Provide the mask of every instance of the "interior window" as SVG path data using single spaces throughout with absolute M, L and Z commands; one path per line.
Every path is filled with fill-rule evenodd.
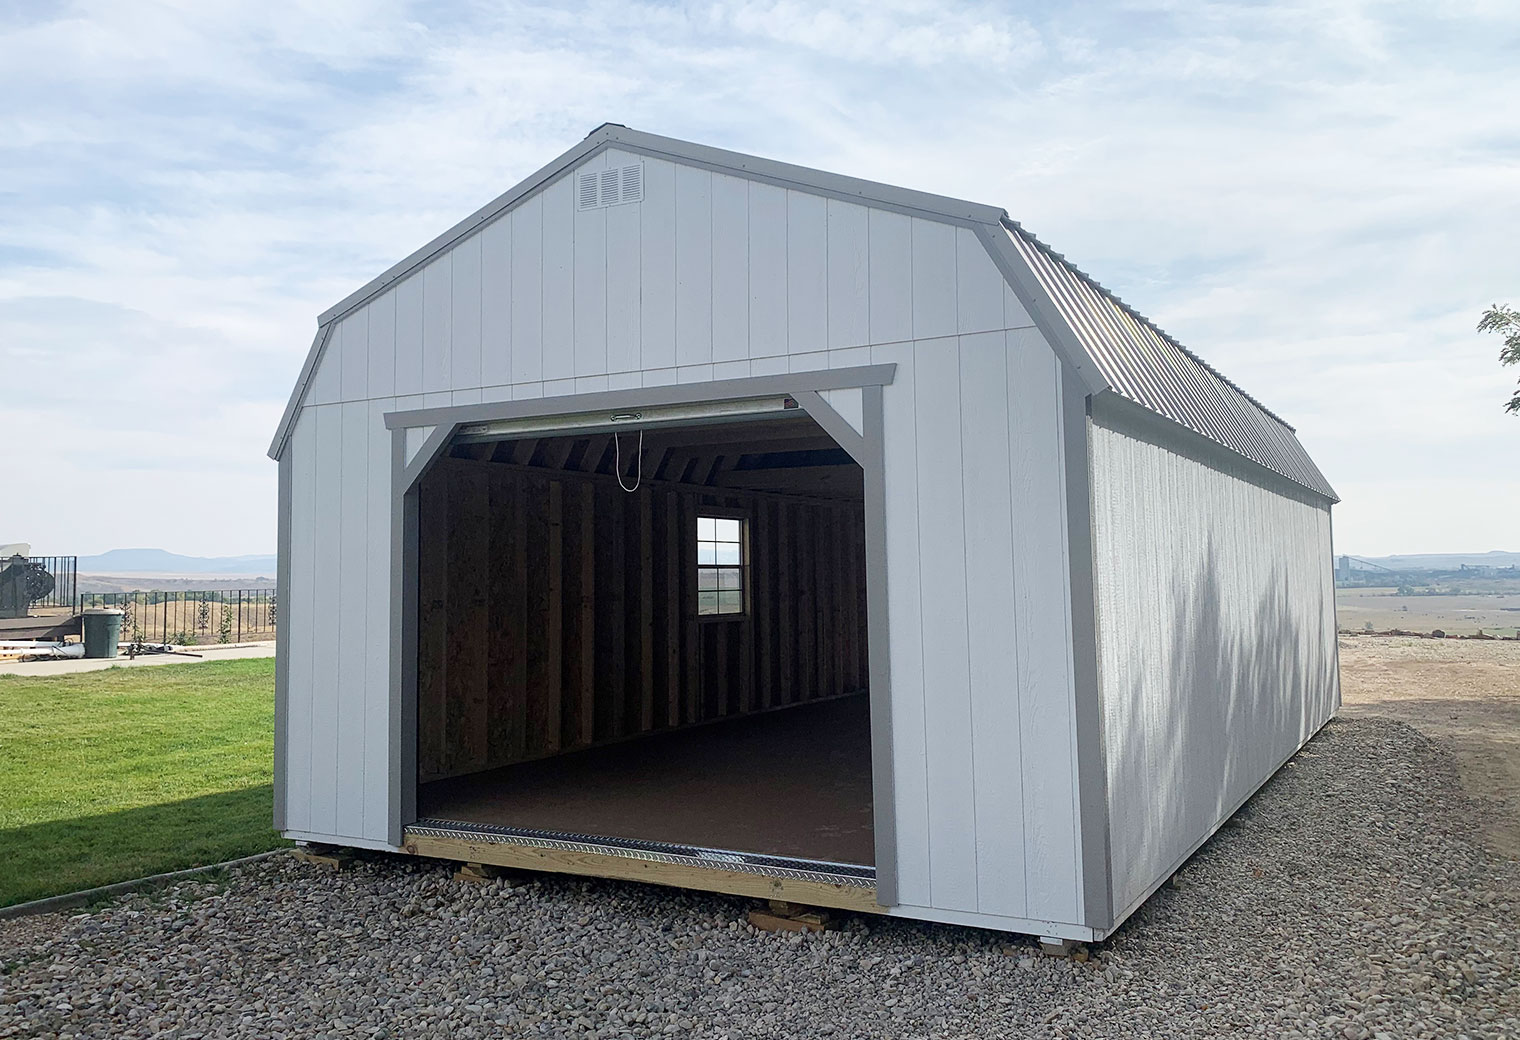
M 699 516 L 697 520 L 698 584 L 698 615 L 741 615 L 745 613 L 746 539 L 745 520 L 731 517 Z

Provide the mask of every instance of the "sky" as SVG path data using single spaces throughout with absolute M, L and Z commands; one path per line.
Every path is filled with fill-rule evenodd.
M 0 438 L 9 475 L 0 484 L 0 541 L 31 541 L 35 553 L 90 554 L 121 546 L 155 546 L 198 556 L 274 551 L 276 467 L 264 454 L 323 310 L 606 122 L 999 206 L 1289 421 L 1344 500 L 1334 513 L 1336 550 L 1365 555 L 1520 548 L 1520 420 L 1501 411 L 1519 372 L 1498 365 L 1499 340 L 1473 329 L 1486 305 L 1520 301 L 1520 61 L 1520 6 L 1511 2 L 1033 3 L 1009 5 L 902 0 L 558 4 L 151 0 L 0 0 Z

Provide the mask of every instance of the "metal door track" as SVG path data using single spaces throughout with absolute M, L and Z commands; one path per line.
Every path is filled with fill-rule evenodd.
M 417 821 L 406 828 L 407 835 L 443 838 L 466 838 L 477 841 L 535 847 L 717 869 L 784 879 L 806 881 L 873 889 L 876 881 L 875 867 L 763 855 L 658 842 L 559 832 L 430 818 Z

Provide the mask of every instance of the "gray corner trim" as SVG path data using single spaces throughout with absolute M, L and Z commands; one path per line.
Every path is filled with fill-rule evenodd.
M 268 451 L 269 458 L 278 460 L 284 452 L 285 446 L 317 365 L 329 339 L 332 325 L 327 323 L 321 323 L 316 333 Z
M 273 829 L 283 831 L 286 825 L 287 772 L 289 699 L 289 671 L 290 667 L 288 641 L 280 636 L 280 627 L 289 628 L 293 466 L 290 452 L 281 452 L 278 461 L 276 602 L 279 614 L 284 616 L 285 624 L 281 626 L 277 615 L 276 634 L 275 701 L 273 773 Z
M 446 406 L 385 413 L 384 420 L 388 429 L 433 425 L 460 424 L 513 419 L 549 417 L 608 409 L 625 410 L 631 407 L 696 403 L 783 394 L 890 384 L 895 376 L 895 363 L 834 369 L 811 370 L 786 374 L 678 384 L 478 404 Z
M 1000 221 L 978 225 L 974 230 L 1011 290 L 1025 308 L 1048 343 L 1066 363 L 1068 368 L 1078 379 L 1088 394 L 1096 394 L 1110 387 L 1096 363 L 1065 320 L 1025 261 L 1014 248 Z
M 864 436 L 855 429 L 814 390 L 800 390 L 793 395 L 801 408 L 809 414 L 856 462 L 864 467 L 869 461 Z
M 1332 612 L 1331 638 L 1333 659 L 1335 695 L 1331 713 L 1332 717 L 1338 715 L 1342 706 L 1341 674 L 1339 656 L 1339 622 L 1337 600 L 1335 593 L 1335 561 L 1333 523 L 1333 510 L 1327 508 L 1327 521 L 1330 539 L 1330 554 L 1328 563 L 1330 571 L 1329 589 Z
M 1099 628 L 1095 600 L 1088 399 L 1078 380 L 1062 365 L 1059 376 L 1062 424 L 1061 437 L 1069 569 L 1068 579 L 1075 706 L 1078 794 L 1084 916 L 1084 923 L 1100 932 L 1113 926 L 1112 871 L 1107 759 L 1099 657 Z
M 416 819 L 417 663 L 417 499 L 415 486 L 406 483 L 405 430 L 392 431 L 392 484 L 390 616 L 391 641 L 389 719 L 389 813 L 387 841 L 398 848 L 404 840 L 404 829 Z
M 1092 397 L 1091 414 L 1097 425 L 1151 443 L 1219 471 L 1250 482 L 1274 493 L 1325 509 L 1339 501 L 1242 455 L 1181 423 L 1130 400 L 1116 391 L 1110 391 Z
M 863 457 L 859 460 L 864 472 L 866 546 L 869 692 L 873 789 L 873 815 L 878 905 L 892 906 L 898 903 L 892 721 L 891 708 L 888 596 L 887 516 L 885 474 L 883 392 L 880 384 L 862 388 L 863 424 Z

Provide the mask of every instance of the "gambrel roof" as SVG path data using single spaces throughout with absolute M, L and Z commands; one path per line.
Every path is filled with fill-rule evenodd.
M 269 452 L 277 459 L 282 453 L 318 361 L 335 324 L 460 241 L 603 150 L 618 149 L 972 229 L 1038 327 L 1090 394 L 1114 393 L 1324 497 L 1337 501 L 1335 493 L 1298 441 L 1293 428 L 1198 357 L 1009 218 L 1000 208 L 838 175 L 604 124 L 567 152 L 320 315 L 319 328 Z

